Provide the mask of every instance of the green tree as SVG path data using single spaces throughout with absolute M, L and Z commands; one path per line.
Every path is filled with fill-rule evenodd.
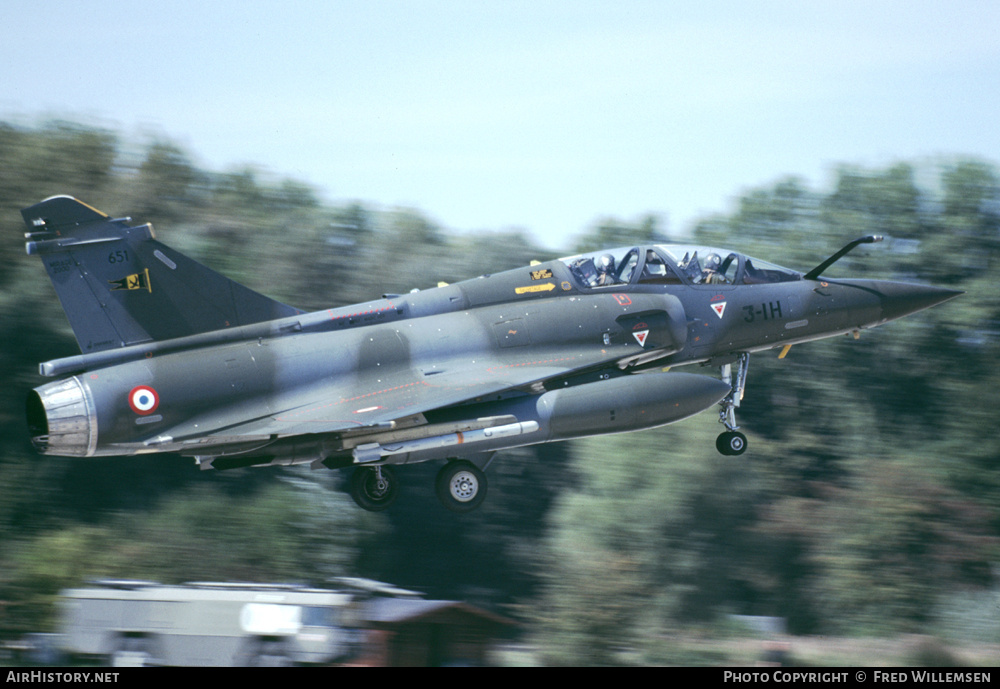
M 611 217 L 601 219 L 583 234 L 574 240 L 574 253 L 592 252 L 605 248 L 612 248 L 642 244 L 663 243 L 667 241 L 667 236 L 661 226 L 660 218 L 654 215 L 646 215 L 633 222 L 629 222 Z

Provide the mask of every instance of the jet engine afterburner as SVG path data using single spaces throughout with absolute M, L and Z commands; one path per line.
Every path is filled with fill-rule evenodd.
M 97 420 L 96 409 L 88 390 L 76 376 L 38 387 L 29 393 L 26 403 L 26 415 L 32 443 L 41 454 L 63 456 L 93 456 L 97 446 Z

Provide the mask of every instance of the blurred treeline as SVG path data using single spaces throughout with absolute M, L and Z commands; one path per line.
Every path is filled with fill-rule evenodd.
M 740 458 L 718 456 L 713 441 L 720 428 L 711 412 L 664 429 L 503 453 L 490 469 L 490 496 L 480 511 L 459 517 L 443 510 L 432 493 L 436 464 L 400 469 L 405 491 L 391 511 L 364 513 L 345 494 L 340 473 L 295 468 L 199 472 L 189 460 L 174 457 L 86 460 L 37 457 L 29 446 L 23 418 L 24 394 L 38 384 L 37 362 L 77 353 L 75 342 L 42 267 L 24 253 L 20 209 L 53 194 L 71 194 L 106 212 L 154 223 L 160 239 L 258 291 L 305 309 L 330 307 L 455 281 L 552 258 L 521 231 L 451 233 L 417 210 L 328 203 L 309 185 L 250 168 L 218 173 L 198 168 L 189 153 L 167 139 L 136 144 L 107 129 L 56 122 L 32 127 L 0 124 L 0 286 L 0 637 L 52 629 L 55 593 L 92 578 L 322 582 L 337 575 L 367 576 L 488 607 L 517 618 L 543 661 L 560 663 L 676 662 L 678 633 L 721 629 L 730 614 L 782 616 L 793 633 L 884 635 L 909 632 L 1000 642 L 1000 479 L 996 431 L 1000 411 L 1000 320 L 1000 174 L 991 163 L 961 159 L 920 166 L 903 163 L 879 170 L 841 167 L 831 191 L 815 191 L 794 178 L 743 194 L 732 212 L 705 219 L 692 230 L 696 238 L 806 271 L 852 238 L 871 233 L 886 234 L 886 243 L 857 250 L 829 271 L 836 275 L 908 279 L 967 290 L 958 300 L 860 336 L 795 347 L 784 361 L 769 353 L 752 357 L 747 396 L 737 416 L 750 437 L 750 451 Z M 633 221 L 597 221 L 562 252 L 668 238 L 652 215 Z

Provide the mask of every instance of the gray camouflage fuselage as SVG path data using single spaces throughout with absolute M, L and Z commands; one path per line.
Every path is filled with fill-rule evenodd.
M 42 453 L 67 456 L 100 456 L 170 451 L 197 458 L 204 468 L 316 462 L 329 466 L 398 464 L 464 456 L 485 456 L 500 449 L 577 437 L 655 427 L 704 411 L 723 401 L 732 386 L 711 377 L 666 370 L 688 364 L 729 365 L 743 355 L 872 327 L 953 297 L 958 292 L 890 281 L 814 279 L 731 252 L 718 271 L 701 270 L 697 250 L 661 245 L 618 250 L 618 271 L 601 287 L 589 256 L 561 259 L 413 293 L 315 313 L 303 313 L 250 292 L 154 240 L 151 229 L 135 228 L 57 196 L 23 212 L 30 228 L 28 252 L 42 256 L 85 353 L 41 364 L 42 375 L 69 377 L 37 388 L 29 397 L 28 417 L 35 445 Z M 172 284 L 183 285 L 199 301 L 198 285 L 212 294 L 190 318 L 178 299 L 166 300 Z M 99 307 L 86 307 L 91 293 L 98 293 Z

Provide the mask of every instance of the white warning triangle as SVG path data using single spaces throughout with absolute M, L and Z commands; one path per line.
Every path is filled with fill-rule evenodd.
M 640 345 L 644 347 L 649 331 L 648 329 L 632 333 L 635 338 Z
M 721 302 L 710 305 L 720 319 L 722 318 L 726 307 L 726 302 Z

